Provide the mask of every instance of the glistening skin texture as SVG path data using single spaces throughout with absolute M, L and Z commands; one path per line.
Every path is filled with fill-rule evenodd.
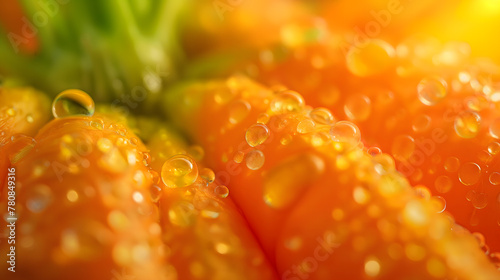
M 256 48 L 233 60 L 232 67 L 224 67 L 223 73 L 227 74 L 242 68 L 246 74 L 275 89 L 289 88 L 301 93 L 310 106 L 329 108 L 336 119 L 350 121 L 356 124 L 363 133 L 363 143 L 366 148 L 372 148 L 371 153 L 381 151 L 389 154 L 396 160 L 396 168 L 414 185 L 422 185 L 429 189 L 434 196 L 442 196 L 446 201 L 446 207 L 459 224 L 471 231 L 481 233 L 486 240 L 485 251 L 496 252 L 500 251 L 500 203 L 498 153 L 500 126 L 498 83 L 500 72 L 495 60 L 476 57 L 469 43 L 453 41 L 443 43 L 432 37 L 412 36 L 401 39 L 389 37 L 385 40 L 356 33 L 352 34 L 354 42 L 343 42 L 330 27 L 313 22 L 306 22 L 293 34 L 300 39 L 309 30 L 325 30 L 325 37 L 320 40 L 293 45 L 279 40 L 265 47 Z
M 250 279 L 276 279 L 275 273 L 248 226 L 228 196 L 227 188 L 213 181 L 208 170 L 199 166 L 200 177 L 197 164 L 187 155 L 185 143 L 172 131 L 162 130 L 151 136 L 149 149 L 145 147 L 124 123 L 115 121 L 108 115 L 100 114 L 92 117 L 70 116 L 56 119 L 47 124 L 34 139 L 34 146 L 12 167 L 16 169 L 17 256 L 25 256 L 17 259 L 15 279 L 21 279 L 37 277 L 45 279 L 110 279 L 117 276 L 138 279 L 232 279 L 244 274 Z M 175 154 L 179 158 L 192 160 L 196 173 L 190 183 L 177 189 L 169 187 L 162 183 L 164 178 L 175 176 L 173 169 L 164 174 L 161 163 Z M 10 248 L 8 242 L 2 242 L 1 252 L 7 254 Z M 7 196 L 4 192 L 1 206 L 7 208 Z M 2 273 L 10 273 L 3 263 Z
M 170 94 L 165 103 L 168 112 L 183 120 L 181 126 L 206 148 L 207 162 L 215 167 L 217 179 L 228 185 L 231 195 L 245 215 L 268 255 L 274 260 L 279 273 L 286 279 L 299 279 L 307 276 L 311 279 L 360 279 L 376 276 L 392 279 L 410 277 L 426 279 L 452 277 L 463 279 L 491 279 L 498 276 L 498 272 L 481 249 L 475 237 L 455 224 L 449 215 L 441 212 L 444 206 L 438 198 L 418 195 L 405 178 L 396 172 L 392 158 L 385 154 L 371 156 L 359 147 L 361 137 L 356 126 L 349 122 L 335 122 L 325 111 L 319 112 L 306 105 L 300 94 L 290 91 L 274 92 L 245 78 L 237 76 L 224 81 L 213 81 L 183 86 Z M 268 130 L 254 129 L 256 125 L 265 126 Z M 283 167 L 294 172 L 283 172 Z

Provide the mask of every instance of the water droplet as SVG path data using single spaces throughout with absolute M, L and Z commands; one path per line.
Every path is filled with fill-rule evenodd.
M 233 159 L 235 163 L 240 163 L 244 160 L 245 154 L 243 151 L 237 151 L 234 155 Z
M 305 104 L 303 97 L 299 94 L 293 91 L 287 91 L 277 94 L 270 104 L 270 108 L 274 113 L 279 114 L 289 113 L 296 112 L 300 112 L 304 108 Z
M 427 115 L 423 114 L 418 116 L 413 120 L 412 129 L 416 132 L 425 132 L 430 126 L 431 122 L 431 118 Z
M 446 200 L 441 196 L 432 196 L 430 200 L 432 204 L 435 208 L 437 213 L 442 213 L 446 208 Z
M 222 185 L 220 185 L 215 188 L 214 192 L 218 197 L 225 198 L 229 195 L 229 190 L 226 186 Z
M 363 77 L 372 76 L 383 72 L 389 68 L 393 63 L 395 52 L 394 48 L 391 45 L 384 41 L 376 39 L 377 40 L 371 40 L 364 44 L 360 47 L 354 46 L 349 50 L 346 56 L 346 64 L 349 71 L 357 76 Z
M 305 119 L 301 121 L 300 121 L 297 126 L 297 132 L 303 134 L 311 133 L 314 132 L 316 124 L 315 123 L 312 119 Z
M 265 174 L 263 180 L 263 190 L 264 196 L 263 198 L 266 204 L 274 208 L 284 208 L 293 204 L 314 180 L 315 180 L 324 172 L 325 166 L 323 159 L 316 155 L 308 153 L 292 156 L 286 159 L 281 163 L 274 167 Z
M 457 172 L 460 166 L 460 161 L 458 158 L 454 157 L 449 157 L 445 160 L 444 165 L 444 167 L 446 171 L 451 172 Z
M 493 185 L 498 186 L 496 185 L 500 185 L 500 173 L 498 172 L 494 172 L 490 174 L 489 178 L 489 182 Z
M 247 129 L 245 136 L 246 142 L 252 147 L 258 146 L 259 145 L 265 142 L 269 136 L 269 130 L 266 125 L 262 124 L 254 124 Z
M 53 197 L 51 190 L 47 185 L 37 185 L 31 188 L 30 188 L 26 203 L 27 208 L 34 213 L 39 213 L 45 210 L 52 201 Z
M 33 123 L 34 121 L 34 119 L 32 115 L 30 114 L 29 113 L 26 117 L 26 121 L 29 123 Z
M 451 180 L 448 176 L 440 176 L 435 180 L 434 185 L 436 190 L 440 193 L 446 193 L 450 191 L 451 189 L 453 184 Z
M 425 105 L 431 106 L 435 105 L 445 98 L 447 94 L 447 84 L 443 79 L 434 77 L 435 78 L 425 78 L 420 81 L 417 87 L 418 97 L 421 102 Z
M 203 168 L 202 170 L 201 168 L 200 174 L 201 178 L 202 178 L 208 183 L 212 183 L 215 179 L 215 174 L 213 170 L 209 168 Z
M 61 118 L 71 116 L 93 116 L 95 109 L 95 105 L 93 99 L 86 93 L 80 90 L 71 89 L 61 92 L 54 100 L 52 106 L 52 113 L 55 118 Z
M 332 126 L 331 131 L 332 140 L 337 143 L 343 145 L 344 149 L 348 149 L 356 147 L 360 143 L 361 139 L 361 135 L 359 130 L 357 126 L 351 122 L 345 121 L 339 121 Z
M 253 170 L 257 170 L 261 168 L 264 164 L 265 160 L 265 157 L 261 150 L 252 150 L 247 154 L 245 159 L 246 165 L 249 169 Z
M 367 96 L 358 94 L 359 95 L 353 95 L 348 97 L 345 103 L 344 107 L 344 111 L 347 117 L 352 120 L 363 121 L 367 119 L 370 115 L 371 111 L 371 101 Z
M 170 188 L 179 188 L 188 186 L 194 183 L 198 176 L 198 169 L 197 165 L 194 160 L 187 156 L 183 155 L 176 155 L 167 160 L 162 166 L 161 177 L 166 186 Z
M 334 123 L 335 119 L 332 114 L 328 109 L 319 107 L 313 110 L 309 113 L 309 115 L 314 122 L 318 124 L 327 125 L 331 125 Z
M 99 119 L 92 119 L 94 120 L 90 121 L 90 126 L 96 129 L 101 130 L 104 128 L 104 124 L 103 120 Z
M 496 119 L 491 123 L 489 128 L 489 132 L 491 136 L 497 139 L 500 139 L 500 118 L 499 118 L 497 119 Z
M 261 113 L 257 118 L 257 123 L 263 124 L 267 124 L 269 121 L 270 117 L 269 115 L 265 113 Z
M 392 155 L 398 160 L 403 161 L 407 161 L 413 154 L 415 150 L 415 143 L 413 138 L 407 135 L 398 135 L 394 140 L 392 147 Z
M 473 196 L 471 202 L 475 209 L 482 209 L 486 207 L 488 203 L 487 197 L 486 193 L 482 193 L 483 192 L 479 193 L 475 193 L 477 194 Z
M 478 182 L 481 176 L 481 167 L 477 164 L 472 162 L 468 162 L 464 164 L 463 164 L 460 169 L 458 174 L 460 182 L 465 185 L 468 186 L 472 185 Z
M 419 185 L 414 188 L 415 193 L 419 196 L 425 199 L 430 199 L 431 195 L 431 192 L 427 187 Z
M 232 104 L 230 105 L 229 114 L 229 122 L 232 124 L 237 124 L 241 122 L 249 115 L 251 108 L 251 106 L 247 101 L 243 100 L 237 100 Z
M 374 156 L 378 155 L 382 153 L 381 149 L 378 147 L 371 147 L 367 149 L 367 153 L 372 156 Z
M 160 199 L 162 195 L 162 190 L 159 186 L 155 185 L 152 185 L 150 188 L 150 194 L 151 200 L 155 203 L 157 203 Z
M 188 154 L 196 161 L 198 162 L 202 161 L 205 155 L 205 151 L 204 150 L 201 146 L 197 145 L 192 145 L 194 146 L 190 146 L 188 150 Z
M 480 127 L 481 118 L 476 112 L 470 111 L 464 111 L 458 115 L 455 119 L 454 124 L 454 128 L 457 135 L 463 138 L 474 138 L 478 134 Z
M 500 151 L 500 143 L 497 142 L 493 142 L 488 145 L 488 152 L 492 155 L 497 155 Z

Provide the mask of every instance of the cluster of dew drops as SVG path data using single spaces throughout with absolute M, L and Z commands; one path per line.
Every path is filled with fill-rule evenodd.
M 193 158 L 202 158 L 204 153 L 201 147 L 195 146 L 184 154 L 174 155 L 164 163 L 161 170 L 161 175 L 150 167 L 149 172 L 154 183 L 151 187 L 150 192 L 152 201 L 156 203 L 160 200 L 162 193 L 162 189 L 159 185 L 160 180 L 169 188 L 181 188 L 193 185 L 197 180 L 199 176 L 207 187 L 215 181 L 215 173 L 209 168 L 203 168 L 199 171 L 197 164 Z M 54 118 L 79 117 L 92 117 L 95 112 L 95 104 L 93 100 L 87 93 L 74 89 L 61 92 L 53 101 L 52 106 L 52 111 Z M 34 138 L 20 134 L 12 136 L 8 144 L 13 155 L 11 161 L 14 163 L 20 159 L 35 146 L 36 142 Z M 220 198 L 225 198 L 229 195 L 229 191 L 227 187 L 223 185 L 212 186 L 215 195 Z M 104 150 L 108 151 L 107 147 L 112 144 L 106 139 L 99 139 L 97 145 Z M 146 167 L 151 163 L 151 155 L 147 152 L 143 152 L 143 162 Z M 90 121 L 90 125 L 98 129 L 102 129 L 103 125 L 102 121 L 98 119 Z M 119 128 L 117 132 L 124 136 L 127 130 L 123 128 Z M 135 145 L 140 141 L 136 138 L 131 138 L 130 143 Z M 109 168 L 119 168 L 117 167 L 109 166 Z M 187 155 L 188 152 L 194 155 Z

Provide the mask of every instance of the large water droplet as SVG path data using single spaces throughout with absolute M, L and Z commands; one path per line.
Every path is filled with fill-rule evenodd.
M 391 151 L 393 156 L 397 159 L 401 161 L 407 161 L 413 154 L 415 150 L 415 143 L 413 138 L 407 135 L 398 135 L 394 140 Z
M 418 97 L 421 102 L 425 105 L 431 106 L 436 104 L 446 97 L 447 93 L 447 84 L 443 79 L 439 78 L 425 78 L 421 80 L 417 87 Z
M 454 124 L 454 128 L 457 135 L 463 138 L 474 138 L 478 134 L 480 127 L 481 118 L 476 112 L 470 111 L 464 111 L 458 115 L 455 119 Z
M 162 166 L 161 177 L 166 186 L 170 188 L 179 188 L 188 186 L 194 183 L 198 177 L 198 168 L 196 163 L 190 157 L 183 155 L 176 155 L 167 160 Z
M 253 150 L 249 152 L 248 153 L 245 158 L 246 165 L 249 169 L 253 170 L 257 170 L 261 168 L 264 164 L 265 160 L 265 157 L 261 150 Z
M 342 145 L 344 149 L 348 149 L 356 147 L 359 143 L 361 139 L 361 135 L 359 130 L 357 126 L 351 122 L 345 121 L 339 121 L 332 126 L 331 131 L 332 140 L 336 143 Z
M 252 147 L 258 146 L 259 145 L 263 143 L 269 136 L 269 130 L 266 125 L 262 124 L 255 124 L 253 125 L 247 129 L 245 136 L 246 142 Z
M 293 91 L 287 91 L 277 94 L 270 104 L 270 108 L 273 112 L 277 114 L 281 114 L 293 112 L 300 112 L 304 108 L 305 104 L 303 97 L 299 94 Z
M 458 158 L 454 157 L 450 157 L 445 160 L 444 165 L 445 170 L 449 172 L 454 172 L 458 171 L 458 170 L 460 166 L 460 161 Z
M 497 119 L 496 119 L 491 123 L 489 128 L 489 132 L 491 136 L 497 139 L 500 139 L 500 118 L 499 118 Z
M 440 176 L 435 180 L 434 185 L 436 190 L 440 193 L 446 193 L 450 191 L 452 187 L 453 184 L 451 179 L 447 176 Z
M 465 185 L 468 186 L 472 185 L 478 182 L 481 176 L 481 167 L 477 164 L 473 162 L 468 162 L 464 164 L 463 164 L 460 169 L 458 174 L 460 182 Z
M 241 122 L 249 115 L 251 108 L 251 106 L 247 101 L 243 100 L 238 100 L 236 101 L 230 105 L 229 114 L 229 122 L 232 124 L 237 124 Z
M 61 92 L 54 100 L 52 106 L 52 113 L 55 118 L 60 118 L 72 116 L 93 116 L 95 109 L 95 105 L 93 99 L 86 93 L 80 90 L 75 89 L 72 89 Z
M 371 101 L 367 96 L 363 95 L 354 95 L 348 97 L 345 103 L 344 107 L 344 111 L 347 117 L 352 120 L 364 121 L 370 116 L 371 110 Z
M 335 119 L 332 114 L 328 109 L 324 108 L 316 108 L 309 113 L 309 115 L 314 122 L 318 124 L 329 125 L 333 124 L 335 120 Z

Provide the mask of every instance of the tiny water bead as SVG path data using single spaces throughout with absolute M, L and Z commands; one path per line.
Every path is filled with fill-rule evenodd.
M 264 165 L 265 161 L 265 157 L 262 151 L 258 150 L 253 150 L 249 152 L 248 153 L 245 158 L 246 167 L 252 170 L 257 170 L 261 168 Z
M 312 119 L 305 119 L 301 121 L 300 121 L 297 126 L 297 132 L 303 134 L 311 133 L 314 132 L 316 124 L 315 123 Z
M 413 131 L 418 132 L 416 133 L 424 132 L 429 128 L 432 120 L 431 119 L 428 115 L 423 114 L 418 116 L 413 120 L 412 127 Z
M 445 160 L 444 165 L 444 169 L 449 172 L 457 172 L 460 166 L 460 161 L 458 158 L 454 157 L 449 157 Z
M 230 105 L 229 114 L 229 122 L 232 124 L 237 124 L 241 122 L 249 115 L 251 109 L 251 105 L 246 101 L 244 100 L 236 100 L 235 102 Z
M 489 153 L 492 155 L 497 155 L 500 151 L 500 143 L 498 142 L 493 142 L 489 144 L 487 148 Z
M 367 153 L 372 156 L 375 156 L 382 153 L 381 149 L 378 147 L 371 147 L 367 149 Z
M 170 188 L 179 188 L 188 186 L 194 183 L 198 177 L 198 169 L 197 165 L 194 160 L 187 156 L 183 155 L 176 155 L 167 160 L 162 166 L 161 177 L 166 186 Z
M 339 121 L 333 125 L 330 131 L 333 141 L 337 143 L 346 145 L 346 148 L 351 148 L 356 147 L 360 143 L 361 139 L 361 134 L 358 127 L 354 124 L 350 122 L 346 121 Z
M 385 41 L 376 39 L 377 40 L 371 40 L 360 46 L 354 45 L 348 52 L 346 56 L 346 66 L 350 72 L 357 76 L 364 77 L 371 76 L 382 73 L 390 67 L 393 63 L 395 55 L 395 51 L 393 47 Z
M 472 198 L 471 202 L 474 208 L 479 209 L 477 210 L 482 209 L 486 207 L 488 203 L 487 196 L 485 193 L 481 192 L 482 193 L 476 193 Z
M 443 79 L 436 77 L 428 77 L 430 78 L 425 78 L 420 81 L 417 87 L 417 91 L 419 100 L 425 105 L 431 106 L 435 105 L 445 98 L 447 94 L 447 83 Z
M 288 90 L 277 94 L 275 98 L 270 102 L 270 107 L 271 111 L 277 114 L 292 113 L 300 112 L 305 106 L 305 102 L 302 96 L 296 92 Z
M 247 129 L 245 136 L 246 142 L 252 147 L 258 146 L 259 145 L 265 142 L 269 136 L 269 130 L 266 125 L 262 124 L 254 124 Z
M 95 105 L 93 99 L 86 93 L 80 90 L 75 89 L 71 89 L 62 92 L 55 98 L 52 104 L 52 113 L 55 118 L 60 118 L 72 116 L 93 116 L 95 111 Z
M 453 184 L 451 178 L 450 178 L 447 176 L 440 176 L 435 180 L 434 185 L 436 190 L 440 193 L 446 193 L 450 191 L 452 187 Z
M 213 170 L 209 168 L 204 168 L 200 170 L 200 174 L 201 178 L 205 180 L 206 182 L 211 183 L 215 180 L 215 174 Z
M 457 135 L 463 138 L 473 138 L 479 133 L 481 120 L 480 116 L 476 112 L 470 111 L 464 111 L 458 115 L 455 119 L 454 124 L 454 128 Z
M 214 192 L 218 197 L 222 198 L 226 198 L 229 194 L 229 190 L 226 186 L 222 185 L 218 185 L 214 190 Z
M 468 186 L 472 185 L 478 182 L 481 177 L 481 167 L 477 164 L 473 162 L 467 162 L 462 165 L 460 169 L 458 174 L 460 182 L 465 185 Z
M 394 140 L 391 151 L 393 156 L 397 159 L 401 161 L 407 161 L 413 154 L 415 150 L 415 143 L 414 139 L 410 136 L 406 135 L 398 135 Z
M 434 196 L 430 198 L 430 200 L 433 205 L 434 206 L 437 213 L 441 213 L 444 211 L 445 211 L 447 204 L 445 199 L 441 196 Z
M 491 123 L 489 128 L 489 132 L 491 136 L 497 139 L 500 139 L 500 118 L 497 118 Z
M 155 203 L 159 201 L 162 195 L 162 190 L 159 186 L 155 185 L 152 185 L 150 188 L 150 196 L 151 200 Z
M 335 119 L 332 114 L 328 109 L 319 107 L 321 108 L 319 108 L 313 109 L 309 114 L 309 115 L 313 121 L 317 124 L 327 125 L 331 125 L 334 123 Z
M 344 111 L 347 117 L 351 120 L 364 121 L 370 116 L 371 112 L 371 100 L 367 96 L 360 94 L 357 95 L 349 96 L 346 101 L 344 107 Z
M 498 172 L 494 172 L 490 174 L 489 178 L 489 182 L 493 185 L 498 186 L 496 185 L 500 185 L 500 173 Z

